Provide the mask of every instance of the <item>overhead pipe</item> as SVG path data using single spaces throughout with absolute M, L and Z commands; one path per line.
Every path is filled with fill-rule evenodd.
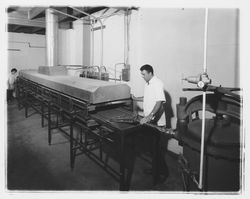
M 27 18 L 29 19 L 25 18 L 23 18 L 19 17 L 21 18 L 17 17 L 8 17 L 8 19 L 19 20 L 23 21 L 21 20 L 26 21 L 40 23 L 44 24 L 44 21 L 40 20 L 34 20 Z
M 39 46 L 31 45 L 31 43 L 30 42 L 26 42 L 14 41 L 9 41 L 9 43 L 15 43 L 28 44 L 28 47 L 31 48 L 47 48 L 44 46 Z
M 74 7 L 69 6 L 69 8 L 73 8 L 72 9 L 77 11 L 90 17 L 94 18 L 94 19 L 99 21 L 101 25 L 101 42 L 100 57 L 100 67 L 104 66 L 103 65 L 103 24 L 101 20 L 94 16 L 88 13 Z M 99 71 L 99 79 L 101 79 L 101 71 Z
M 113 13 L 112 14 L 104 16 L 97 17 L 97 19 L 103 19 L 108 18 L 112 16 L 118 15 L 122 15 L 123 14 Z
M 21 49 L 8 48 L 8 51 L 21 51 Z
M 49 8 L 52 10 L 63 15 L 68 16 L 75 19 L 80 20 L 84 20 L 82 19 L 69 14 L 63 12 L 55 9 L 53 8 Z
M 105 18 L 108 18 L 112 16 L 115 16 L 115 15 L 122 15 L 117 13 L 118 13 L 120 10 L 117 10 L 115 12 L 111 13 L 112 14 L 106 15 L 106 16 L 105 15 L 102 15 L 102 16 L 98 17 L 98 19 L 105 19 Z M 126 8 L 126 11 L 124 10 L 125 12 L 131 9 L 130 8 Z M 122 10 L 122 9 L 121 9 Z

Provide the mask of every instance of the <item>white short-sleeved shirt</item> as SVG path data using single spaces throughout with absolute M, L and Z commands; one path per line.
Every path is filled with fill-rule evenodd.
M 11 73 L 9 74 L 8 83 L 8 88 L 10 89 L 14 89 L 14 84 L 16 80 L 17 76 L 17 74 L 13 74 Z
M 163 84 L 161 80 L 155 76 L 153 76 L 149 82 L 145 84 L 144 93 L 144 99 L 143 104 L 144 114 L 145 116 L 149 115 L 152 111 L 157 101 L 166 101 L 164 93 L 164 88 Z M 161 126 L 166 125 L 166 123 L 165 112 L 164 112 L 159 120 L 158 119 L 157 125 Z

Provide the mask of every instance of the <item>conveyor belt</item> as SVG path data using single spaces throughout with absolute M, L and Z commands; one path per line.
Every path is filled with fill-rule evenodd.
M 110 127 L 116 130 L 121 131 L 126 131 L 133 130 L 136 128 L 138 128 L 139 124 L 122 123 L 116 122 L 110 122 L 110 120 L 118 118 L 126 118 L 133 117 L 133 113 L 123 108 L 117 107 L 119 108 L 111 108 L 103 110 L 97 110 L 99 111 L 95 113 L 91 113 L 91 117 L 101 123 L 106 124 Z

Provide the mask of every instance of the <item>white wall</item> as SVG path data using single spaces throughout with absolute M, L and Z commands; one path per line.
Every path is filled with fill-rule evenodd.
M 239 26 L 238 22 L 239 18 L 239 10 L 235 9 L 214 9 L 210 11 L 209 20 L 208 43 L 208 72 L 213 80 L 213 84 L 217 85 L 222 84 L 222 86 L 234 87 L 235 86 L 240 86 L 239 71 L 239 63 L 238 56 L 239 44 L 238 42 Z
M 9 72 L 11 68 L 17 68 L 18 70 L 23 69 L 36 69 L 39 67 L 37 66 L 45 65 L 46 60 L 45 57 L 46 50 L 45 47 L 45 36 L 43 35 L 34 34 L 14 33 L 10 33 L 9 31 L 8 36 L 8 49 L 17 49 L 21 51 L 16 51 L 8 50 L 8 70 Z M 31 47 L 29 47 L 28 42 L 30 43 Z M 19 42 L 25 42 L 23 43 L 17 43 Z

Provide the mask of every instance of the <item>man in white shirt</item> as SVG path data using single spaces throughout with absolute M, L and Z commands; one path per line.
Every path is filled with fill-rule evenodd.
M 164 87 L 162 81 L 154 75 L 153 67 L 147 64 L 140 67 L 141 74 L 146 82 L 144 90 L 144 98 L 143 103 L 144 117 L 140 120 L 140 124 L 144 124 L 150 122 L 157 124 L 157 126 L 166 126 L 166 120 L 164 108 L 164 104 L 166 101 L 164 91 Z M 167 144 L 166 140 L 163 133 L 156 130 L 155 132 L 152 128 L 152 135 L 153 135 L 152 139 L 156 138 L 156 140 L 152 142 L 157 145 L 152 152 L 153 154 L 153 161 L 158 165 L 156 170 L 160 175 L 161 178 L 158 180 L 164 181 L 168 175 L 168 168 L 165 161 L 165 155 Z M 150 169 L 147 169 L 146 173 L 150 173 L 154 172 Z M 155 151 L 158 151 L 156 154 Z
M 166 122 L 165 113 L 163 109 L 163 105 L 166 101 L 164 93 L 164 89 L 162 81 L 154 75 L 154 72 L 152 66 L 148 65 L 144 65 L 140 68 L 142 76 L 146 82 L 144 90 L 144 99 L 143 103 L 144 117 L 140 122 L 142 124 L 149 122 L 153 120 L 157 123 L 158 126 L 165 126 Z

